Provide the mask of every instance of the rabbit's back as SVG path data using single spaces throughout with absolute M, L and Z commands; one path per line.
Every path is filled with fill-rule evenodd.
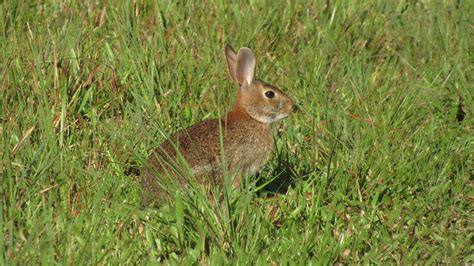
M 142 185 L 146 190 L 143 194 L 149 194 L 142 200 L 146 204 L 152 201 L 163 201 L 159 198 L 167 198 L 166 192 L 159 186 L 157 178 L 161 175 L 171 175 L 180 185 L 185 186 L 185 182 L 182 177 L 189 168 L 197 181 L 202 184 L 223 185 L 223 172 L 221 146 L 221 135 L 224 151 L 225 161 L 227 166 L 228 174 L 234 178 L 233 183 L 237 187 L 243 174 L 254 174 L 268 159 L 271 153 L 273 142 L 270 125 L 261 123 L 249 118 L 245 119 L 223 119 L 220 124 L 218 119 L 204 121 L 174 134 L 157 148 L 151 156 L 142 176 Z M 184 166 L 178 154 L 177 150 L 189 167 Z

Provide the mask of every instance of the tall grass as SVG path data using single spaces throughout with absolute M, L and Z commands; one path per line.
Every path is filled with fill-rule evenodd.
M 238 4 L 225 1 L 116 1 L 107 4 L 94 1 L 7 1 L 0 4 L 1 48 L 1 109 L 0 264 L 114 264 L 165 261 L 172 263 L 299 263 L 309 261 L 327 263 L 411 263 L 415 262 L 472 263 L 472 205 L 474 134 L 473 4 L 468 1 L 248 1 Z M 186 193 L 177 194 L 177 202 L 160 209 L 140 207 L 138 177 L 144 158 L 170 133 L 231 109 L 236 90 L 227 74 L 223 52 L 224 43 L 251 47 L 257 55 L 257 76 L 283 89 L 297 101 L 302 110 L 277 127 L 275 155 L 257 177 L 248 177 L 248 183 L 242 191 L 233 193 L 226 208 Z

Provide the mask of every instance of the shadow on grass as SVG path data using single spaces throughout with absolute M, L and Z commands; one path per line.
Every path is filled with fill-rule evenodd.
M 286 194 L 290 187 L 295 184 L 297 177 L 294 170 L 294 165 L 288 160 L 281 160 L 284 159 L 280 157 L 279 162 L 275 169 L 273 169 L 272 176 L 276 177 L 267 184 L 267 185 L 262 188 L 261 192 L 265 194 Z M 259 177 L 259 174 L 256 175 L 258 180 L 257 185 L 259 186 L 264 184 L 269 181 Z

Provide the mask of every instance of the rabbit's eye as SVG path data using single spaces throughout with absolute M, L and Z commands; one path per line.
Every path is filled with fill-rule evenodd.
M 270 91 L 266 91 L 265 94 L 265 95 L 267 98 L 271 98 L 270 99 L 275 97 L 275 95 L 274 91 L 268 90 Z

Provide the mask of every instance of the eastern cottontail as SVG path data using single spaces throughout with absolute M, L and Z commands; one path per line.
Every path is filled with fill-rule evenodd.
M 157 175 L 168 175 L 175 179 L 180 186 L 185 183 L 180 172 L 175 170 L 180 168 L 177 162 L 185 160 L 193 175 L 200 184 L 223 185 L 223 166 L 221 162 L 225 161 L 227 172 L 233 179 L 232 183 L 234 187 L 239 187 L 241 176 L 256 173 L 269 158 L 274 144 L 271 131 L 271 123 L 278 121 L 286 117 L 293 111 L 294 107 L 292 100 L 284 93 L 274 86 L 259 80 L 255 79 L 256 58 L 249 48 L 240 48 L 237 55 L 231 46 L 227 44 L 225 48 L 228 70 L 232 78 L 238 85 L 237 99 L 233 110 L 222 117 L 220 123 L 218 119 L 204 121 L 176 133 L 163 143 L 152 153 L 141 177 L 143 190 L 142 195 L 143 204 L 147 205 L 151 203 L 159 204 L 168 200 L 173 192 L 169 193 L 159 184 Z M 221 156 L 221 142 L 223 145 L 224 157 Z M 176 156 L 178 151 L 181 156 Z

